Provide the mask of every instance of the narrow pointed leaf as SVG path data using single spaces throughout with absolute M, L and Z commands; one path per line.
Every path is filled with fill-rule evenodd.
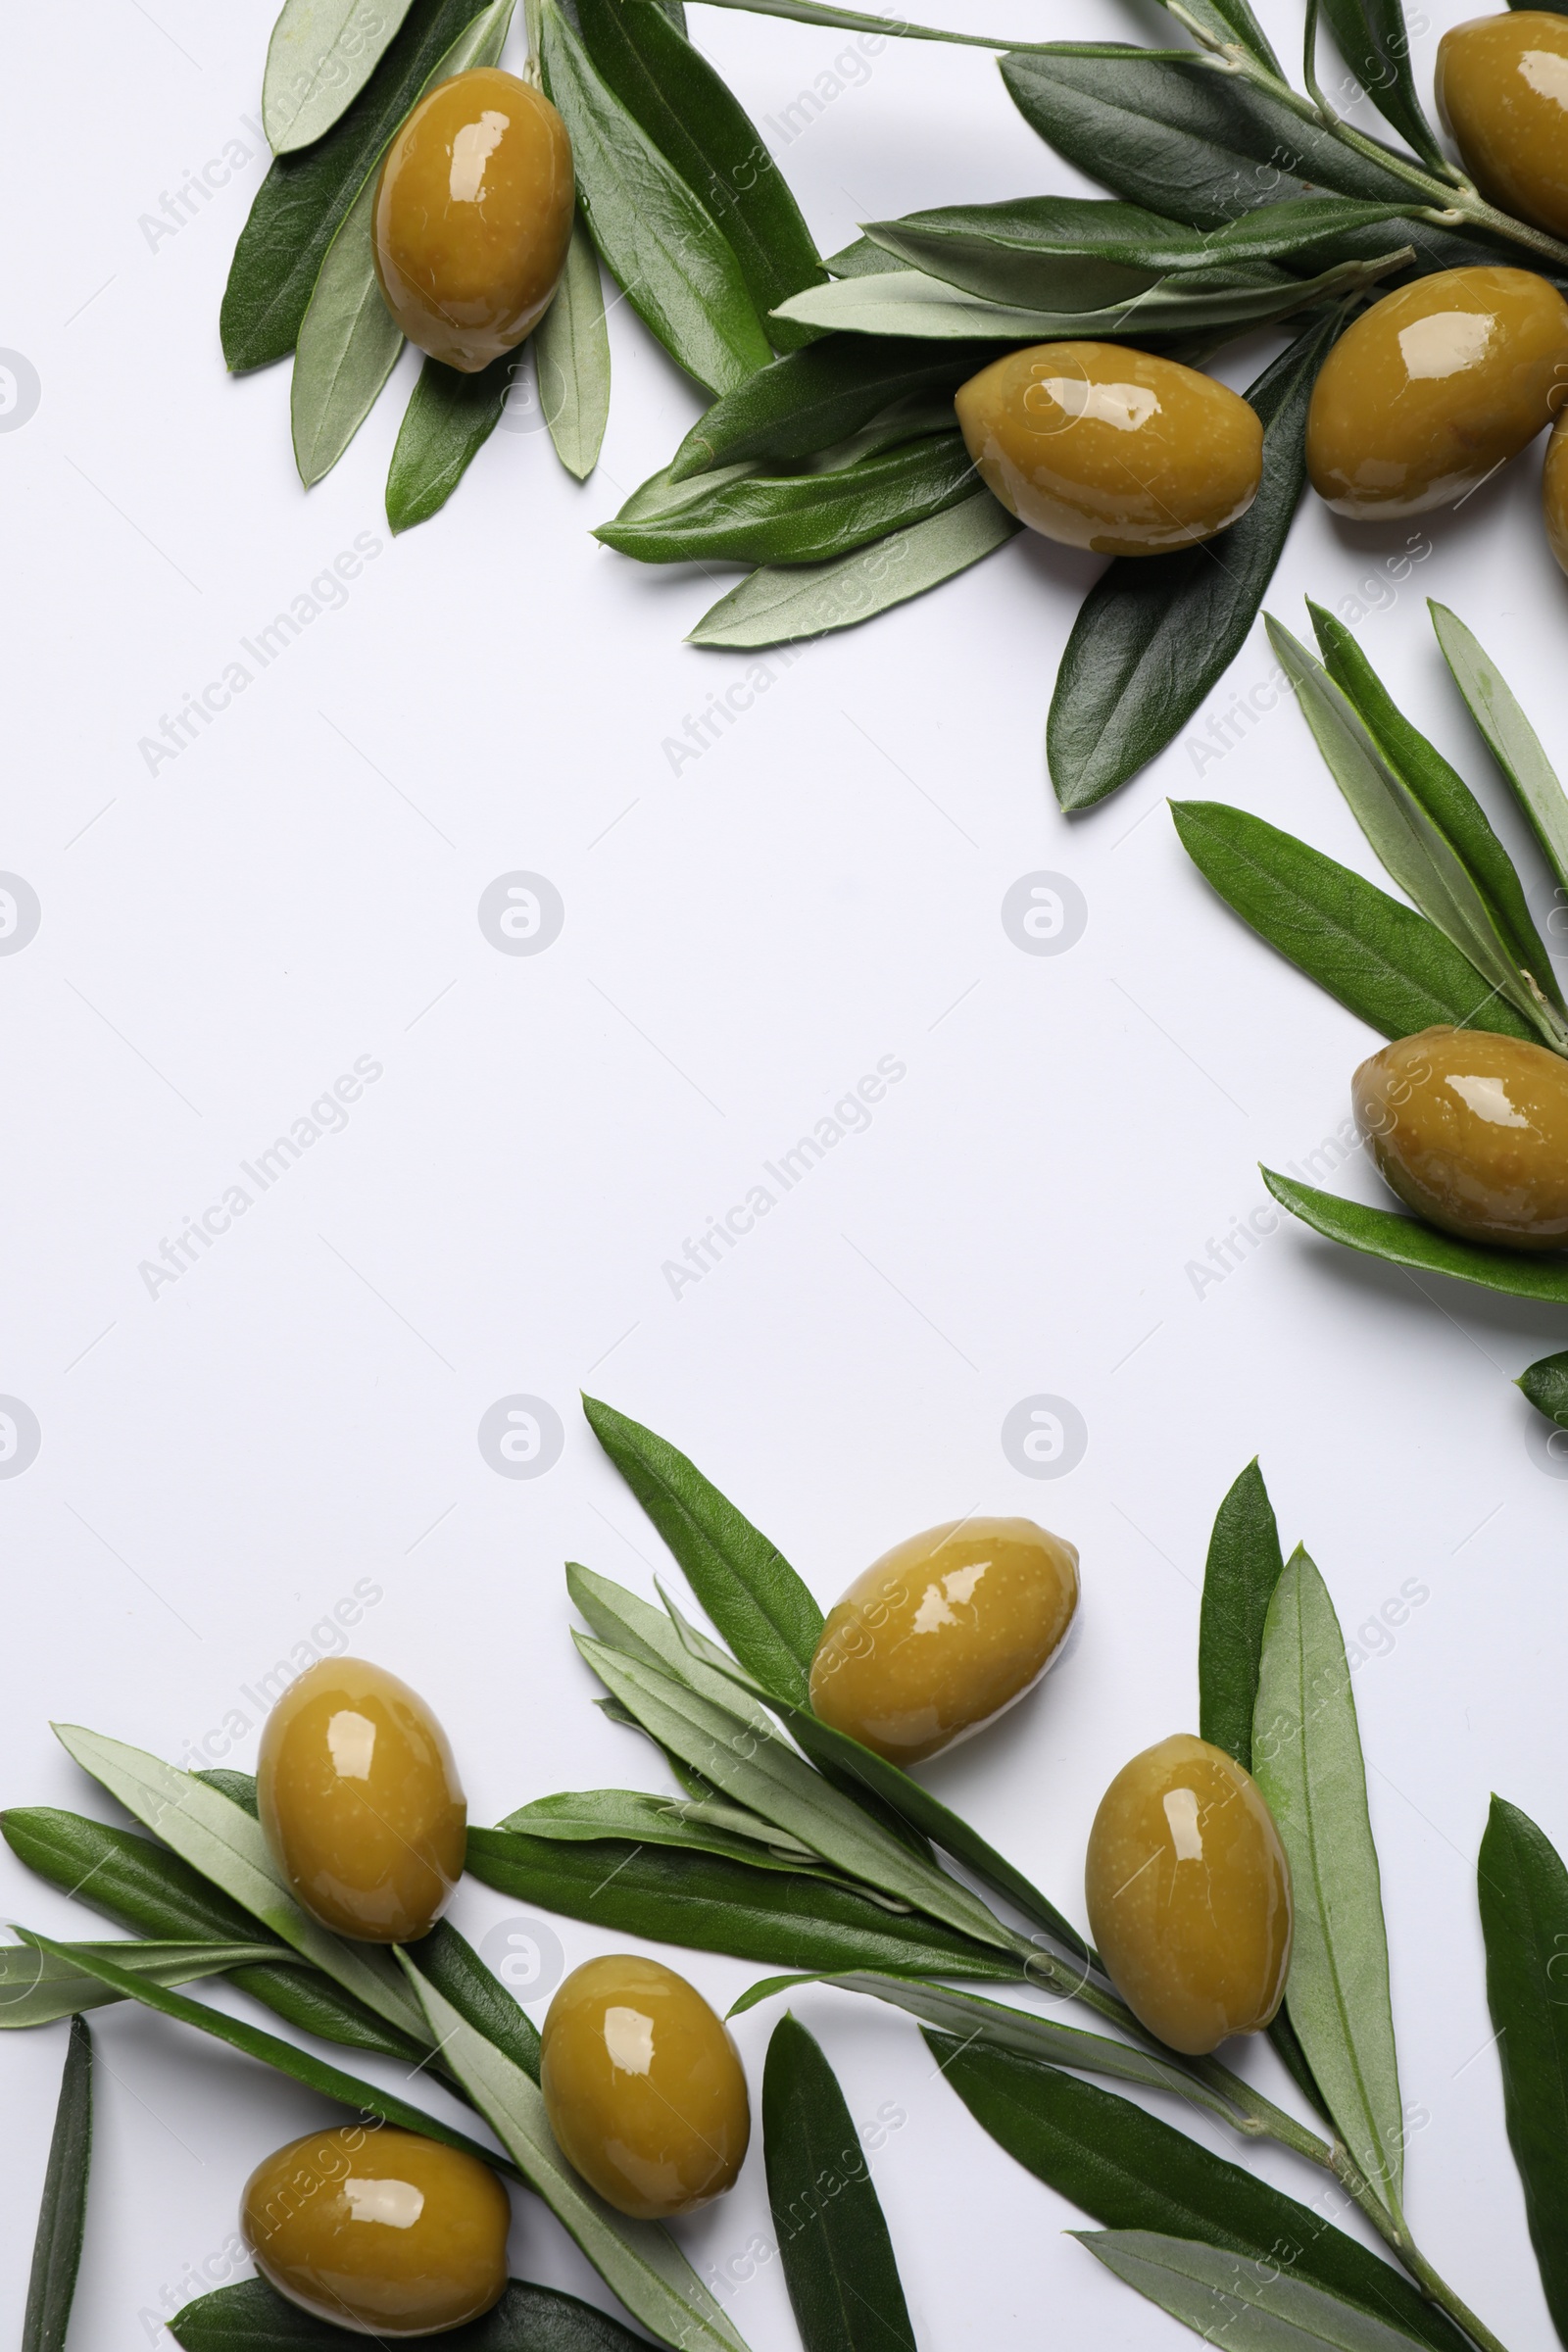
M 1256 1458 L 1242 1471 L 1225 1496 L 1216 1517 L 1207 1554 L 1200 1619 L 1200 1734 L 1204 1740 L 1225 1750 L 1250 1772 L 1252 1758 L 1252 1726 L 1265 1619 L 1284 1565 L 1275 1516 Z
M 74 1946 L 67 1944 L 51 1955 L 27 1945 L 0 1947 L 0 2030 L 25 2028 L 47 2024 L 113 2001 L 120 1997 L 73 1959 Z M 159 1983 L 173 1985 L 227 1972 L 248 1962 L 270 1960 L 278 1947 L 270 1944 L 169 1942 L 110 1942 L 82 1946 L 89 1953 L 101 1954 Z
M 409 1957 L 424 1978 L 471 2028 L 537 2082 L 541 2064 L 540 2034 L 515 1998 L 449 1921 L 441 1919 L 425 1936 L 408 1948 Z
M 546 424 L 560 461 L 578 481 L 588 478 L 598 461 L 609 415 L 611 384 L 611 356 L 598 256 L 579 211 L 575 216 L 565 267 L 555 297 L 532 338 L 538 392 Z
M 1558 1253 L 1538 1255 L 1460 1241 L 1412 1217 L 1368 1207 L 1261 1168 L 1267 1190 L 1280 1203 L 1323 1236 L 1354 1250 L 1417 1271 L 1446 1275 L 1512 1296 L 1568 1306 L 1568 1258 Z
M 1494 1795 L 1479 1857 L 1478 1886 L 1487 1956 L 1488 1998 L 1501 2069 L 1508 2135 L 1523 2186 L 1529 2227 L 1547 2303 L 1559 2337 L 1568 2344 L 1568 1872 L 1548 1839 L 1525 1813 Z
M 1369 1818 L 1364 1768 L 1349 1668 L 1337 1616 L 1323 1578 L 1299 1546 L 1284 1570 L 1268 1606 L 1259 1666 L 1251 1768 L 1275 1820 L 1291 1867 L 1295 1928 L 1286 1998 L 1288 2014 L 1338 2129 L 1365 2177 L 1396 2215 L 1402 2195 L 1404 2123 L 1399 2088 L 1378 1858 Z
M 1434 626 L 1446 663 L 1486 743 L 1518 799 L 1559 885 L 1568 891 L 1568 800 L 1536 732 L 1509 688 L 1469 628 L 1446 607 L 1429 600 Z
M 86 2022 L 78 2016 L 72 2020 L 34 2242 L 20 2352 L 64 2352 L 82 2246 L 92 2140 L 92 2044 Z
M 1260 936 L 1360 1018 L 1389 1038 L 1403 1038 L 1435 1025 L 1468 1026 L 1537 1041 L 1537 1029 L 1485 983 L 1469 959 L 1429 920 L 1353 871 L 1245 810 L 1210 802 L 1173 802 L 1170 808 L 1182 844 L 1212 887 Z
M 1447 160 L 1420 102 L 1411 64 L 1410 39 L 1399 0 L 1323 0 L 1323 10 L 1342 56 L 1383 117 L 1423 162 L 1442 172 Z
M 747 461 L 779 466 L 832 448 L 909 396 L 934 393 L 951 397 L 968 377 L 988 364 L 994 354 L 985 344 L 955 350 L 908 338 L 883 342 L 842 335 L 827 338 L 781 357 L 715 403 L 694 423 L 668 468 L 676 484 L 722 465 Z
M 684 1454 L 651 1431 L 596 1399 L 584 1397 L 584 1410 L 594 1434 L 651 1519 L 686 1576 L 701 1604 L 738 1659 L 765 1687 L 805 1699 L 809 1666 L 825 1621 L 808 1587 L 779 1552 L 710 1483 Z
M 599 2310 L 558 2290 L 513 2278 L 498 2303 L 484 2317 L 440 2335 L 441 2352 L 643 2352 L 647 2342 Z M 168 2325 L 182 2352 L 347 2352 L 355 2338 L 285 2301 L 261 2279 L 248 2279 L 188 2303 Z
M 810 1873 L 816 1857 L 774 1826 L 724 1802 L 710 1806 L 633 1791 L 602 1790 L 539 1799 L 507 1817 L 498 1827 L 543 1838 L 589 1843 L 611 1838 L 665 1845 L 691 1851 L 711 1853 L 757 1868 Z M 728 1826 L 729 1820 L 756 1825 L 742 1832 Z
M 199 1771 L 195 1777 L 226 1796 L 257 1820 L 261 1817 L 256 1776 L 225 1768 L 213 1768 Z
M 509 351 L 477 373 L 465 373 L 426 357 L 406 411 L 392 458 L 386 489 L 386 514 L 394 535 L 424 521 L 442 508 L 500 420 L 520 354 Z
M 930 436 L 838 469 L 779 477 L 752 475 L 688 500 L 677 512 L 647 520 L 613 521 L 595 531 L 600 542 L 640 561 L 790 564 L 820 563 L 941 514 L 973 491 L 976 470 L 960 434 L 955 431 Z M 713 477 L 698 477 L 692 490 Z
M 787 2285 L 805 2352 L 915 2352 L 915 2341 L 888 2230 L 853 2119 L 827 2060 L 809 2032 L 786 2015 L 770 2036 L 763 2074 L 761 2105 L 768 2196 Z
M 661 2339 L 695 2352 L 745 2352 L 744 2345 L 667 2232 L 659 2225 L 628 2220 L 603 2201 L 564 2159 L 552 2132 L 541 2092 L 529 2073 L 478 2031 L 407 1957 L 404 1962 L 430 2030 L 448 2064 L 530 2185 L 554 2213 L 628 2311 Z
M 1074 2232 L 1102 2265 L 1160 2308 L 1210 2342 L 1222 2341 L 1230 2352 L 1406 2352 L 1419 2339 L 1276 2266 L 1200 2241 L 1143 2231 Z
M 1532 1404 L 1545 1417 L 1568 1429 L 1568 1350 L 1541 1359 L 1527 1368 L 1516 1383 Z
M 309 146 L 330 129 L 365 86 L 408 14 L 409 0 L 286 0 L 270 39 L 263 88 L 263 123 L 274 154 L 285 154 Z
M 1247 0 L 1193 0 L 1189 13 L 1216 38 L 1227 44 L 1238 43 L 1280 79 L 1284 79 L 1283 72 L 1263 30 Z

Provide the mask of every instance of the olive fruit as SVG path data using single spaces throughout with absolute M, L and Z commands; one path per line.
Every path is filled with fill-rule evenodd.
M 1268 1807 L 1252 1777 L 1224 1751 L 1191 1735 L 1175 1735 L 1136 1756 L 1111 1782 L 1092 1826 L 1086 1868 L 1086 1898 L 1094 1942 L 1116 1989 L 1143 2025 L 1170 2047 L 1190 2055 L 1206 2054 L 1229 2034 L 1258 2031 L 1272 2021 L 1284 1993 L 1292 1941 L 1293 1911 L 1289 1864 Z
M 1469 1240 L 1526 1250 L 1553 1250 L 1568 1244 L 1568 1060 L 1542 1046 L 1494 1033 L 1436 1026 L 1386 1047 L 1359 1066 L 1351 1083 L 1354 1115 L 1383 1178 L 1402 1200 L 1430 1223 Z
M 1545 279 L 1529 270 L 1488 266 L 1433 273 L 1383 297 L 1354 321 L 1330 352 L 1315 381 L 1307 419 L 1306 456 L 1312 486 L 1335 512 L 1355 519 L 1396 518 L 1455 502 L 1521 450 L 1551 420 L 1554 390 L 1568 368 L 1568 303 Z
M 564 265 L 573 220 L 574 188 L 570 141 L 561 117 L 545 97 L 520 79 L 494 68 L 477 68 L 443 81 L 415 107 L 386 151 L 374 203 L 372 237 L 375 270 L 387 306 L 401 331 L 421 350 L 461 371 L 475 372 L 522 341 L 548 308 Z
M 423 2136 L 392 2128 L 353 2126 L 307 2135 L 279 2149 L 255 2170 L 242 2192 L 241 2231 L 259 2272 L 277 2292 L 306 2311 L 352 2331 L 386 2337 L 425 2336 L 479 2317 L 498 2301 L 508 2282 L 507 2245 L 512 2207 L 504 2183 L 477 2158 Z
M 1071 1624 L 1079 1594 L 1076 1547 L 1021 1517 L 973 1518 L 935 1527 L 893 1547 L 857 1578 L 830 1613 L 813 1658 L 809 1681 L 810 1703 L 817 1717 L 900 1765 L 922 1760 L 987 1723 L 1032 1688 L 1053 1661 Z
M 466 1806 L 447 1736 L 425 1703 L 398 1678 L 374 1665 L 346 1657 L 321 1661 L 297 1679 L 274 1705 L 263 1730 L 258 1768 L 259 1811 L 269 1846 L 297 1900 L 322 1923 L 343 1936 L 377 1942 L 410 1942 L 425 1935 L 449 1903 L 465 1865 Z
M 966 447 L 989 490 L 1024 524 L 1054 541 L 1109 555 L 1155 554 L 1205 540 L 1236 520 L 1254 500 L 1261 478 L 1262 425 L 1249 403 L 1219 382 L 1174 362 L 1117 345 L 1063 341 L 1008 353 L 962 385 L 955 402 Z
M 1568 441 L 1560 415 L 1548 439 L 1543 471 L 1542 500 L 1548 543 L 1559 566 L 1568 573 Z
M 1495 205 L 1561 237 L 1568 233 L 1568 24 L 1555 14 L 1524 10 L 1465 22 L 1446 32 L 1439 45 L 1435 84 L 1438 107 L 1465 165 L 1482 193 Z
M 637 2219 L 659 2219 L 689 2212 L 730 2189 L 741 2170 L 751 2133 L 747 2084 L 738 2052 L 724 2023 L 686 1980 L 655 1960 L 618 1953 L 588 1962 L 569 1974 L 553 1997 L 542 2034 L 541 2086 L 551 2125 L 564 2152 L 578 2173 L 615 2209 Z

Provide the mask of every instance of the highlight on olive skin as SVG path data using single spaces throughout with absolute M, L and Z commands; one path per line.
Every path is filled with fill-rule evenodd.
M 1352 1081 L 1352 1108 L 1381 1175 L 1401 1200 L 1429 1223 L 1470 1241 L 1528 1250 L 1559 1250 L 1568 1244 L 1568 1061 L 1545 1048 L 1491 1032 L 1437 1026 L 1386 1047 L 1359 1066 Z
M 1269 2025 L 1283 2000 L 1292 1945 L 1293 1912 L 1289 1863 L 1265 1800 L 1251 1776 L 1224 1751 L 1191 1735 L 1177 1735 L 1137 1755 L 1112 1781 L 1092 1824 L 1086 1867 L 1086 1897 L 1093 1940 L 1115 1988 L 1142 2024 L 1170 2047 L 1187 2055 L 1206 2055 L 1230 2034 L 1254 2033 Z
M 1064 341 L 1007 353 L 965 383 L 956 397 L 956 416 L 967 449 L 989 490 L 1026 526 L 1056 542 L 1109 555 L 1152 555 L 1210 538 L 1239 518 L 1255 497 L 1261 481 L 1262 425 L 1248 402 L 1214 379 L 1173 362 L 1119 345 Z
M 261 2275 L 279 2294 L 308 2313 L 356 2333 L 400 2339 L 431 2335 L 479 2317 L 499 2300 L 508 2282 L 507 2244 L 512 2216 L 508 2191 L 494 2173 L 476 2158 L 416 2133 L 372 2124 L 309 2134 L 282 2147 L 255 2169 L 241 2196 L 241 2232 Z
M 384 1943 L 411 1942 L 426 1934 L 451 1901 L 466 1863 L 466 1804 L 447 1736 L 426 1703 L 396 1676 L 367 1662 L 346 1657 L 321 1661 L 293 1683 L 272 1709 L 263 1730 L 258 1766 L 259 1812 L 268 1844 L 295 1898 L 320 1922 L 344 1936 Z
M 900 1765 L 920 1761 L 981 1728 L 1033 1688 L 1055 1658 L 1073 1619 L 1079 1595 L 1078 1553 L 1072 1544 L 1022 1518 L 972 1518 L 927 1530 L 885 1552 L 852 1584 L 827 1618 L 810 1669 L 809 1699 L 818 1718 Z
M 1433 273 L 1385 296 L 1353 321 L 1330 352 L 1314 384 L 1306 430 L 1307 469 L 1315 490 L 1334 511 L 1353 520 L 1395 519 L 1457 502 L 1522 450 L 1550 422 L 1568 382 L 1568 304 L 1554 286 L 1533 271 L 1503 267 L 1477 267 Z
M 393 139 L 383 162 L 373 210 L 372 240 L 376 275 L 388 309 L 404 335 L 432 357 L 464 372 L 476 372 L 523 341 L 549 306 L 565 263 L 574 210 L 573 160 L 565 125 L 548 99 L 514 74 L 481 67 L 450 78 L 420 101 Z
M 610 1955 L 580 1966 L 565 1979 L 553 1998 L 542 2033 L 541 2088 L 554 2133 L 572 2167 L 615 2209 L 635 2219 L 659 2220 L 693 2211 L 729 2190 L 740 2173 L 750 2138 L 750 2111 L 745 2074 L 729 2030 L 691 1984 L 659 1962 L 634 1955 Z
M 1434 89 L 1440 114 L 1480 192 L 1495 206 L 1559 237 L 1568 236 L 1568 24 L 1554 13 L 1521 10 L 1468 21 L 1445 33 L 1439 47 Z

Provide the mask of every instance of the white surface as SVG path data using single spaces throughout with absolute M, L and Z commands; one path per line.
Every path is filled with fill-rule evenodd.
M 805 650 L 720 743 L 673 775 L 661 744 L 747 663 L 679 643 L 724 583 L 638 569 L 586 536 L 671 449 L 699 403 L 622 306 L 605 465 L 579 491 L 538 435 L 497 433 L 446 514 L 393 546 L 379 505 L 412 359 L 336 471 L 307 499 L 289 459 L 286 367 L 228 381 L 217 348 L 217 304 L 261 163 L 255 119 L 270 9 L 116 0 L 75 24 L 67 79 L 48 11 L 11 20 L 0 181 L 11 230 L 1 337 L 40 372 L 38 413 L 0 443 L 11 592 L 2 866 L 38 891 L 41 930 L 0 967 L 4 1262 L 0 1387 L 38 1414 L 42 1451 L 0 1494 L 7 1586 L 3 1801 L 95 1806 L 46 1726 L 68 1717 L 177 1757 L 366 1577 L 385 1592 L 354 1640 L 423 1690 L 457 1737 L 476 1821 L 557 1788 L 654 1784 L 650 1751 L 603 1722 L 567 1641 L 566 1555 L 646 1588 L 659 1547 L 574 1411 L 584 1383 L 686 1446 L 830 1599 L 868 1558 L 912 1529 L 974 1509 L 1034 1513 L 1081 1544 L 1086 1597 L 1076 1646 L 1037 1698 L 930 1778 L 1072 1909 L 1094 1804 L 1128 1754 L 1194 1719 L 1198 1587 L 1211 1514 L 1236 1470 L 1260 1451 L 1288 1541 L 1307 1539 L 1351 1630 L 1413 1577 L 1431 1596 L 1356 1678 L 1384 1870 L 1406 2096 L 1431 2112 L 1409 2154 L 1411 2220 L 1436 2261 L 1516 2352 L 1550 2344 L 1503 2131 L 1472 1882 L 1489 1788 L 1516 1799 L 1564 1844 L 1562 1486 L 1542 1470 L 1511 1376 L 1564 1338 L 1549 1312 L 1405 1279 L 1283 1229 L 1200 1298 L 1187 1266 L 1264 1198 L 1254 1163 L 1296 1161 L 1338 1128 L 1368 1033 L 1229 919 L 1185 861 L 1161 804 L 1194 791 L 1246 804 L 1367 871 L 1370 858 L 1291 710 L 1195 777 L 1202 720 L 1098 816 L 1069 827 L 1049 795 L 1042 733 L 1054 664 L 1094 563 L 1027 540 L 896 616 Z M 1081 2219 L 982 2138 L 902 2020 L 822 1992 L 797 2003 L 824 2038 L 858 2118 L 907 2111 L 875 2162 L 923 2347 L 1176 2344 L 1175 2331 L 1061 2234 Z M 247 2170 L 323 2111 L 299 2090 L 145 2014 L 102 2018 L 99 2132 L 76 2352 L 147 2341 L 161 2297 L 225 2243 Z M 984 53 L 891 45 L 781 156 L 824 251 L 877 214 L 1078 184 L 1013 113 Z M 1560 757 L 1564 589 L 1539 529 L 1533 452 L 1452 516 L 1360 638 L 1410 709 L 1481 774 L 1421 607 L 1436 592 L 1479 629 Z M 349 593 L 175 761 L 148 775 L 137 742 L 364 531 L 381 549 Z M 885 1054 L 908 1066 L 874 1116 L 678 1300 L 661 1268 Z M 179 1281 L 150 1298 L 137 1267 L 363 1054 L 384 1067 L 353 1111 Z M 15 2339 L 64 2035 L 7 2043 L 2 2334 Z M 835 34 L 698 9 L 693 27 L 762 120 L 845 50 Z M 1341 528 L 1308 501 L 1270 598 L 1298 626 L 1304 591 L 1338 604 L 1403 537 Z M 1056 1486 L 1023 1478 L 1001 1451 L 1004 1414 L 1041 1391 L 1070 1397 L 1088 1422 L 1087 1457 Z M 517 1391 L 549 1398 L 566 1423 L 564 1457 L 537 1481 L 497 1477 L 475 1444 L 480 1413 Z M 563 936 L 537 958 L 498 955 L 475 921 L 481 890 L 517 867 L 547 874 L 565 902 Z M 1003 893 L 1034 869 L 1066 872 L 1088 900 L 1087 934 L 1059 958 L 1022 955 L 1000 924 Z M 139 217 L 236 135 L 256 159 L 177 234 L 150 249 Z M 1014 35 L 1165 37 L 1155 9 L 1012 7 Z M 735 2195 L 686 2233 L 700 2264 L 726 2259 L 765 2226 L 760 2148 Z M 518 2220 L 519 2267 L 597 2294 L 597 2283 L 531 2202 Z M 775 2264 L 733 2306 L 758 2352 L 795 2342 Z M 94 1929 L 4 1856 L 6 1913 L 68 1935 Z M 700 1956 L 680 1964 L 724 2000 L 759 1972 Z M 456 1916 L 473 1934 L 515 1908 L 471 1887 Z M 1210 709 L 1267 676 L 1259 633 Z M 616 1941 L 562 1922 L 570 1962 Z M 1307 2198 L 1315 2179 L 1284 2158 L 1263 2168 Z M 740 2027 L 755 2083 L 770 2021 Z

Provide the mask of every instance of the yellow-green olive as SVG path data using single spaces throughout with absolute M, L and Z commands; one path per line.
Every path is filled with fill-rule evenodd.
M 1435 83 L 1436 103 L 1469 172 L 1483 195 L 1501 209 L 1559 235 L 1568 235 L 1568 23 L 1552 13 L 1522 10 L 1465 22 L 1445 33 L 1439 45 Z
M 1235 521 L 1253 501 L 1261 479 L 1262 426 L 1250 405 L 1216 380 L 1170 361 L 1117 345 L 1063 341 L 1007 353 L 960 387 L 956 402 L 958 423 L 981 477 L 1001 503 L 1029 527 L 1054 541 L 1110 555 L 1155 554 L 1205 540 Z
M 1079 1594 L 1076 1547 L 1024 1518 L 972 1518 L 931 1529 L 895 1546 L 859 1575 L 829 1614 L 812 1662 L 809 1685 L 812 1709 L 824 1721 L 900 1765 L 921 1760 L 984 1725 L 1031 1689 L 1051 1664 L 1070 1626 Z
M 497 2302 L 508 2284 L 507 2244 L 512 2210 L 505 2185 L 480 2160 L 418 2134 L 388 2128 L 355 2126 L 307 2135 L 276 2151 L 253 2172 L 242 2195 L 241 2230 L 259 2272 L 281 2295 L 308 2312 L 354 2332 L 397 2338 L 430 2335 L 483 2315 Z
M 1306 461 L 1313 487 L 1335 512 L 1355 519 L 1396 518 L 1455 502 L 1529 443 L 1551 419 L 1554 390 L 1568 369 L 1568 303 L 1545 279 L 1529 270 L 1479 266 L 1430 274 L 1382 298 L 1356 319 L 1333 348 L 1318 374 L 1308 411 Z
M 1558 403 L 1559 415 L 1548 439 L 1543 472 L 1542 489 L 1543 509 L 1548 542 L 1558 565 L 1568 574 L 1568 436 Z
M 1438 1026 L 1391 1044 L 1359 1065 L 1352 1082 L 1352 1108 L 1378 1168 L 1394 1192 L 1425 1220 L 1465 1239 L 1526 1250 L 1554 1250 L 1568 1245 L 1568 1060 L 1542 1046 L 1494 1033 Z
M 546 98 L 514 75 L 481 67 L 451 77 L 417 104 L 392 141 L 383 163 L 373 210 L 373 255 L 381 292 L 398 326 L 418 348 L 459 370 L 473 373 L 521 342 L 547 309 L 564 265 L 574 213 L 573 168 L 569 138 L 561 117 Z
M 259 1810 L 267 1840 L 297 1900 L 318 1920 L 343 1936 L 378 1942 L 410 1942 L 424 1935 L 448 1905 L 465 1866 L 466 1808 L 450 1744 L 437 1719 L 414 1690 L 380 1667 L 347 1657 L 321 1661 L 296 1680 L 274 1706 L 263 1731 L 258 1769 Z
M 655 1960 L 619 1953 L 589 1962 L 570 1973 L 555 1994 L 543 2028 L 541 2085 L 552 2128 L 570 2164 L 612 2206 L 634 2219 L 659 2219 L 688 2212 L 729 2190 L 738 2176 L 750 2141 L 750 2116 L 746 2082 L 738 2052 L 724 2024 L 689 1982 Z
M 1290 1959 L 1293 1917 L 1289 1864 L 1271 1815 L 1255 1781 L 1225 1752 L 1191 1735 L 1176 1735 L 1136 1756 L 1111 1782 L 1092 1825 L 1086 1869 L 1086 1898 L 1093 1938 L 1116 1990 L 1146 2028 L 1173 2048 L 1193 2056 L 1207 2053 L 1229 2034 L 1256 2032 L 1273 2020 L 1283 1995 Z

